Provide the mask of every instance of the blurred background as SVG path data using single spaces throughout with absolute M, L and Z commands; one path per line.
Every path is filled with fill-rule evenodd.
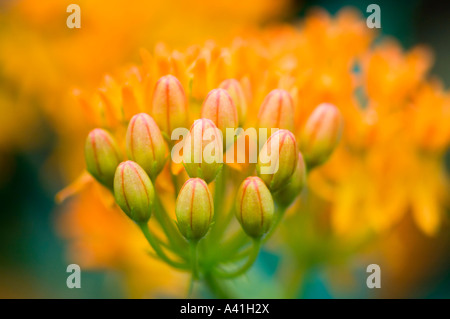
M 176 1 L 160 1 L 160 6 L 135 5 L 119 10 L 119 1 L 100 1 L 93 4 L 88 1 L 72 1 L 80 4 L 82 12 L 82 30 L 76 35 L 65 27 L 66 7 L 70 2 L 52 1 L 41 2 L 10 0 L 0 0 L 0 129 L 0 298 L 96 298 L 127 297 L 119 274 L 108 271 L 86 271 L 82 273 L 82 289 L 68 289 L 66 285 L 66 267 L 71 262 L 66 249 L 66 243 L 58 233 L 55 225 L 60 209 L 55 203 L 55 194 L 75 178 L 57 164 L 55 149 L 63 153 L 73 145 L 60 146 L 55 138 L 59 134 L 72 134 L 63 130 L 64 124 L 54 111 L 67 97 L 65 92 L 74 87 L 95 87 L 104 74 L 125 63 L 139 61 L 139 47 L 150 47 L 161 40 L 171 43 L 179 42 L 180 38 L 190 42 L 227 35 L 248 25 L 257 26 L 279 21 L 292 22 L 303 18 L 312 7 L 320 6 L 333 15 L 345 6 L 353 6 L 367 16 L 366 9 L 370 3 L 377 3 L 381 8 L 382 27 L 379 31 L 381 37 L 392 36 L 399 40 L 406 50 L 417 44 L 427 44 L 433 49 L 435 60 L 431 73 L 441 78 L 447 90 L 450 83 L 450 5 L 444 1 L 278 1 L 242 1 L 242 7 L 237 10 L 225 1 L 193 1 L 190 9 L 183 7 Z M 445 223 L 434 238 L 422 234 L 407 217 L 400 227 L 411 234 L 411 242 L 420 242 L 431 250 L 441 248 L 435 253 L 412 257 L 433 259 L 428 273 L 401 290 L 394 287 L 388 292 L 376 292 L 365 288 L 366 274 L 357 259 L 344 266 L 355 276 L 362 279 L 350 290 L 335 290 L 320 265 L 309 273 L 297 297 L 316 298 L 355 297 L 359 298 L 384 297 L 429 298 L 450 298 L 450 256 L 449 225 Z M 266 251 L 258 258 L 257 270 L 249 276 L 266 276 L 268 280 L 278 257 Z M 450 172 L 450 154 L 446 153 L 446 170 Z M 63 114 L 70 120 L 70 110 L 61 110 Z M 344 276 L 336 281 L 346 284 Z M 115 45 L 121 45 L 121 50 L 115 50 Z

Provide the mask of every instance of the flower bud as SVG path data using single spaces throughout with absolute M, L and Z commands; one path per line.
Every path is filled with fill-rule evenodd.
M 141 113 L 133 116 L 129 124 L 126 136 L 126 148 L 128 157 L 132 160 L 140 165 L 146 172 L 153 181 L 163 168 L 166 160 L 167 147 L 163 137 L 156 123 L 148 114 Z
M 121 161 L 122 155 L 113 137 L 105 130 L 97 128 L 91 131 L 88 135 L 85 145 L 85 159 L 88 172 L 98 181 L 105 186 L 111 189 L 113 188 L 114 174 L 117 167 Z
M 279 130 L 272 134 L 263 146 L 258 157 L 258 161 L 256 167 L 258 176 L 264 181 L 271 191 L 275 191 L 287 183 L 291 177 L 297 165 L 298 154 L 295 137 L 290 131 L 282 129 L 284 130 Z
M 247 114 L 247 103 L 246 99 L 245 94 L 241 85 L 237 80 L 233 79 L 227 79 L 222 82 L 219 87 L 226 90 L 229 94 L 232 99 L 237 110 L 239 125 L 241 126 L 245 123 Z
M 205 181 L 199 178 L 192 178 L 186 181 L 179 193 L 176 202 L 176 212 L 178 228 L 184 237 L 189 240 L 197 240 L 206 235 L 210 225 L 214 211 L 214 205 L 212 196 Z
M 341 113 L 334 105 L 327 103 L 323 103 L 316 108 L 309 117 L 300 136 L 300 148 L 304 157 L 308 167 L 313 167 L 321 164 L 325 162 L 339 143 L 343 126 Z
M 297 164 L 293 174 L 287 184 L 281 187 L 274 195 L 275 201 L 282 206 L 287 207 L 295 200 L 301 192 L 306 183 L 306 175 L 307 177 L 306 166 L 302 155 L 299 151 L 298 156 Z
M 267 233 L 272 223 L 274 212 L 274 205 L 271 193 L 270 192 L 264 183 L 259 177 L 252 176 L 245 179 L 238 190 L 236 204 L 236 216 L 245 232 L 250 236 L 254 238 L 258 238 Z
M 183 163 L 188 174 L 191 178 L 198 177 L 203 179 L 208 183 L 214 180 L 217 174 L 220 170 L 223 164 L 223 159 L 222 136 L 220 131 L 212 121 L 208 119 L 198 119 L 193 124 L 188 135 L 186 136 L 183 148 Z
M 124 161 L 118 166 L 115 174 L 114 183 L 114 195 L 117 203 L 130 219 L 138 223 L 143 223 L 148 221 L 152 212 L 154 201 L 154 189 L 151 180 L 142 168 L 136 163 L 132 161 Z
M 237 128 L 238 124 L 237 110 L 231 97 L 226 90 L 222 89 L 215 89 L 210 91 L 203 103 L 202 110 L 202 118 L 206 118 L 212 120 L 215 124 L 222 132 L 225 137 L 226 132 L 226 128 Z
M 187 101 L 185 92 L 181 84 L 175 76 L 167 75 L 160 78 L 156 84 L 153 96 L 152 111 L 152 115 L 162 132 L 166 133 L 170 138 L 172 130 L 176 128 L 187 127 L 187 121 L 188 117 L 187 112 Z
M 258 114 L 258 127 L 263 128 L 272 129 L 270 128 L 286 129 L 292 131 L 294 130 L 294 107 L 293 100 L 290 94 L 286 91 L 282 89 L 274 89 L 267 95 L 262 104 Z

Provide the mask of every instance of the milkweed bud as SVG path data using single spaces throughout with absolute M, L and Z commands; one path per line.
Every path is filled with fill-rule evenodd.
M 167 75 L 160 78 L 156 84 L 153 96 L 152 111 L 152 115 L 161 130 L 167 134 L 170 138 L 173 129 L 183 127 L 187 127 L 187 121 L 188 117 L 187 112 L 187 101 L 185 92 L 181 84 L 175 76 Z
M 220 131 L 212 121 L 208 119 L 198 119 L 193 124 L 188 134 L 185 139 L 185 143 L 183 147 L 183 163 L 188 174 L 191 178 L 198 177 L 203 179 L 208 183 L 214 180 L 217 174 L 220 170 L 223 164 L 222 136 Z
M 294 107 L 293 100 L 291 96 L 287 91 L 280 89 L 273 90 L 267 95 L 262 104 L 258 114 L 258 128 L 265 128 L 269 129 L 273 128 L 286 129 L 292 131 L 294 130 Z
M 287 183 L 293 174 L 297 164 L 298 154 L 295 137 L 290 131 L 282 129 L 284 130 L 279 130 L 272 134 L 263 146 L 260 152 L 256 168 L 258 176 L 264 181 L 271 191 L 275 191 Z
M 214 211 L 214 205 L 212 196 L 205 181 L 199 178 L 192 178 L 186 181 L 179 193 L 176 202 L 176 209 L 177 223 L 180 231 L 185 238 L 189 240 L 197 240 L 206 235 L 210 225 Z
M 148 114 L 141 113 L 133 116 L 129 124 L 126 136 L 126 148 L 128 157 L 132 160 L 140 165 L 146 172 L 153 181 L 163 168 L 166 160 L 167 147 L 163 137 L 156 123 Z
M 129 218 L 138 223 L 147 222 L 151 215 L 154 202 L 154 189 L 151 180 L 142 168 L 136 163 L 132 161 L 124 161 L 117 167 L 114 180 L 114 194 L 116 202 Z
M 281 187 L 274 195 L 275 201 L 279 204 L 285 207 L 289 206 L 301 192 L 306 183 L 306 175 L 307 177 L 306 166 L 302 155 L 299 151 L 298 156 L 297 164 L 293 174 L 287 184 Z
M 323 103 L 316 108 L 308 118 L 300 137 L 300 148 L 307 164 L 310 167 L 319 165 L 325 162 L 339 143 L 343 126 L 341 113 L 334 105 L 327 103 Z
M 222 82 L 219 87 L 226 90 L 229 94 L 232 99 L 237 110 L 238 118 L 240 127 L 245 123 L 247 115 L 247 103 L 245 95 L 243 89 L 241 85 L 237 80 L 233 79 L 227 79 Z
M 262 180 L 259 177 L 253 176 L 245 179 L 238 190 L 236 204 L 236 216 L 245 232 L 250 236 L 254 238 L 258 238 L 268 232 L 272 223 L 274 212 L 274 205 L 271 193 L 270 192 Z
M 91 131 L 88 135 L 85 145 L 85 159 L 88 172 L 99 182 L 112 190 L 115 170 L 121 161 L 122 157 L 121 153 L 113 137 L 105 130 L 97 128 Z
M 237 110 L 231 97 L 226 90 L 222 89 L 215 89 L 210 91 L 204 101 L 202 108 L 202 118 L 206 118 L 212 120 L 215 124 L 222 132 L 225 137 L 226 132 L 226 128 L 237 128 L 238 124 Z

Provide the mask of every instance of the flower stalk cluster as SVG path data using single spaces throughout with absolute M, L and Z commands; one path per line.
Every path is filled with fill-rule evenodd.
M 224 140 L 226 128 L 237 129 L 247 116 L 247 101 L 240 82 L 235 79 L 226 79 L 208 94 L 201 105 L 201 118 L 195 120 L 183 142 L 183 169 L 175 171 L 169 154 L 175 144 L 168 139 L 172 130 L 178 127 L 186 127 L 189 119 L 185 89 L 174 75 L 165 75 L 156 82 L 149 114 L 141 113 L 132 116 L 128 124 L 125 137 L 114 138 L 113 134 L 98 128 L 90 132 L 86 141 L 85 154 L 88 172 L 111 191 L 117 204 L 126 215 L 138 225 L 152 249 L 152 255 L 179 270 L 191 272 L 194 280 L 212 281 L 235 278 L 246 273 L 254 263 L 262 246 L 275 231 L 286 209 L 300 194 L 306 183 L 307 167 L 310 163 L 321 164 L 328 158 L 338 142 L 341 126 L 336 107 L 328 104 L 320 105 L 307 121 L 302 138 L 302 152 L 293 133 L 294 102 L 290 93 L 281 89 L 276 89 L 268 93 L 261 106 L 257 120 L 258 128 L 267 128 L 273 132 L 258 151 L 258 160 L 255 166 L 247 162 L 244 170 L 237 172 L 223 162 L 224 155 L 236 141 Z M 162 201 L 158 183 L 160 179 L 167 179 L 174 184 L 175 199 L 174 212 L 169 212 Z M 154 232 L 148 222 L 154 219 L 161 229 L 163 236 Z M 166 166 L 170 172 L 172 179 L 162 174 Z M 241 225 L 233 234 L 233 223 Z M 184 183 L 180 190 L 177 185 L 182 178 Z M 125 152 L 122 152 L 119 141 L 123 141 Z M 170 218 L 175 213 L 176 223 Z M 122 153 L 127 155 L 127 161 L 122 157 Z M 224 268 L 225 263 L 234 266 Z M 233 203 L 227 203 L 234 196 Z

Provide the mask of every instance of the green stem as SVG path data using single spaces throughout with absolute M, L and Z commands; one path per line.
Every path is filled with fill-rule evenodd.
M 254 239 L 253 242 L 253 248 L 245 264 L 241 267 L 234 271 L 229 273 L 225 273 L 218 270 L 216 270 L 215 274 L 219 277 L 226 279 L 229 279 L 241 276 L 249 270 L 256 260 L 258 256 L 260 250 L 261 242 L 259 239 Z
M 198 248 L 197 250 L 198 245 L 198 241 L 194 241 L 194 240 L 189 242 L 190 250 L 190 257 L 193 280 L 195 280 L 199 278 L 198 267 L 198 259 L 197 261 L 198 255 Z
M 162 229 L 166 235 L 171 245 L 177 253 L 181 256 L 186 259 L 187 255 L 186 253 L 187 249 L 187 244 L 185 240 L 181 236 L 179 232 L 176 228 L 174 224 L 170 219 L 161 202 L 158 195 L 155 193 L 155 202 L 156 206 L 155 211 L 155 216 Z
M 269 231 L 265 237 L 263 239 L 263 243 L 267 242 L 275 232 L 283 217 L 285 212 L 285 208 L 278 208 L 276 213 L 275 215 L 275 219 Z
M 183 263 L 181 263 L 171 260 L 165 253 L 159 245 L 157 241 L 153 236 L 150 231 L 148 226 L 147 223 L 139 223 L 138 225 L 148 242 L 155 252 L 157 256 L 168 264 L 175 268 L 184 270 L 189 269 L 189 266 Z
M 170 173 L 173 186 L 174 186 L 174 192 L 175 200 L 177 199 L 179 191 L 179 186 L 177 177 L 174 173 L 173 175 L 172 167 L 173 163 L 174 162 L 170 161 L 169 168 Z
M 205 276 L 204 280 L 206 284 L 214 296 L 215 295 L 217 298 L 222 299 L 230 299 L 234 297 L 229 293 L 229 291 L 219 284 L 217 280 L 211 273 L 206 273 Z
M 226 179 L 224 177 L 226 167 L 224 164 L 221 170 L 216 177 L 215 181 L 214 200 L 215 218 L 216 220 L 221 217 L 221 213 L 223 210 L 223 203 Z
M 249 238 L 242 229 L 238 229 L 238 230 L 230 239 L 220 246 L 225 248 L 222 250 L 217 252 L 221 261 L 226 260 L 230 258 L 238 252 L 243 246 L 249 242 Z

